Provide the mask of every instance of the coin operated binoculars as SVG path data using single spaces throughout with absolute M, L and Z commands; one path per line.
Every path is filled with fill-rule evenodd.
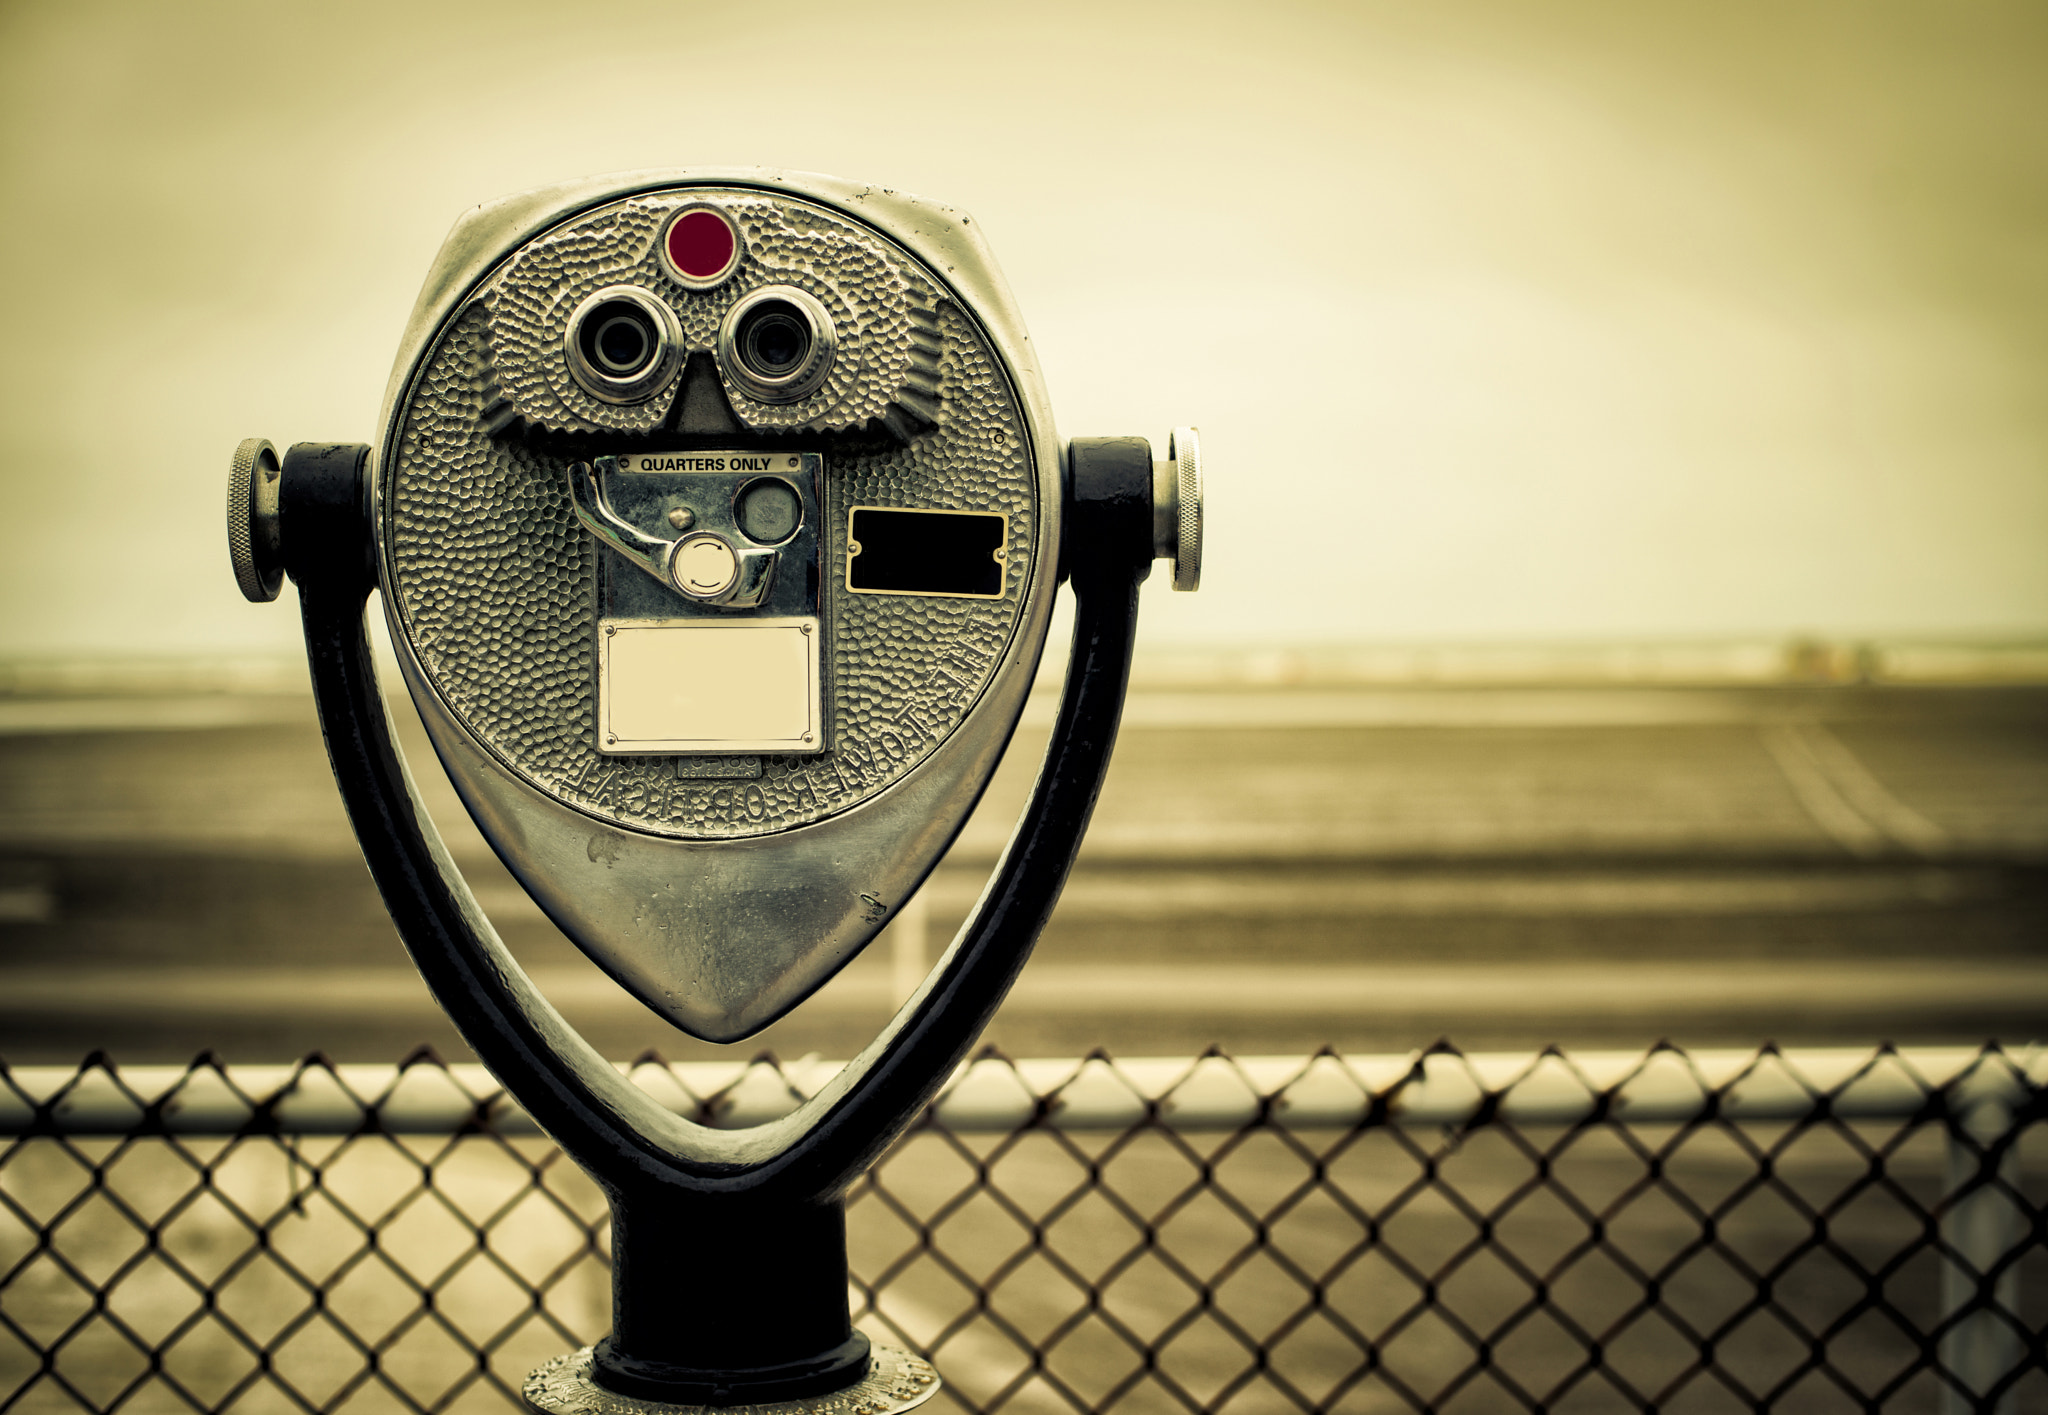
M 615 1320 L 609 1336 L 532 1374 L 526 1400 L 551 1413 L 780 1404 L 883 1415 L 927 1399 L 938 1379 L 924 1362 L 853 1331 L 847 1304 L 843 1193 L 935 1095 L 998 1007 L 1054 906 L 1103 780 L 1126 689 L 1139 586 L 1156 558 L 1171 560 L 1176 590 L 1197 587 L 1202 527 L 1197 438 L 1179 429 L 1160 460 L 1142 438 L 1060 441 L 1022 321 L 977 228 L 957 210 L 829 177 L 755 170 L 684 170 L 573 182 L 480 206 L 460 220 L 437 258 L 399 350 L 375 446 L 243 442 L 232 463 L 228 515 L 234 573 L 248 599 L 273 600 L 286 573 L 297 583 L 319 712 L 336 776 L 373 876 L 423 978 L 482 1062 L 610 1198 Z M 364 635 L 368 593 L 378 589 L 404 681 L 444 768 L 485 838 L 550 919 L 623 987 L 676 1028 L 712 1042 L 738 1042 L 789 1012 L 868 944 L 933 870 L 988 782 L 1024 708 L 1063 579 L 1076 596 L 1074 641 L 1056 726 L 1028 808 L 974 913 L 921 987 L 864 1052 L 790 1116 L 725 1132 L 673 1115 L 593 1050 L 535 990 L 481 912 L 430 821 L 395 749 Z

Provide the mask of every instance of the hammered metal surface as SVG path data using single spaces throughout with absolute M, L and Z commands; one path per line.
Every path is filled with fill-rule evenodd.
M 930 1364 L 900 1348 L 874 1343 L 867 1376 L 844 1390 L 797 1400 L 714 1406 L 681 1405 L 642 1399 L 605 1390 L 592 1379 L 593 1348 L 587 1347 L 550 1361 L 530 1374 L 521 1393 L 529 1409 L 541 1415 L 682 1415 L 682 1411 L 710 1415 L 898 1415 L 925 1403 L 943 1384 Z
M 884 416 L 913 379 L 914 329 L 928 322 L 938 293 L 910 267 L 910 258 L 878 237 L 802 203 L 729 192 L 713 194 L 740 230 L 745 252 L 734 274 L 714 290 L 693 291 L 669 277 L 659 257 L 659 240 L 682 195 L 625 200 L 527 243 L 501 273 L 485 300 L 497 390 L 528 423 L 553 431 L 643 431 L 660 425 L 674 400 L 676 381 L 643 403 L 617 406 L 594 398 L 574 381 L 562 342 L 570 316 L 585 297 L 608 285 L 635 284 L 670 304 L 681 322 L 685 353 L 714 350 L 725 311 L 751 291 L 769 285 L 794 286 L 823 303 L 839 337 L 839 353 L 818 392 L 781 406 L 753 400 L 720 371 L 740 423 L 755 430 L 845 430 Z
M 556 800 L 622 826 L 690 840 L 766 835 L 844 811 L 896 782 L 961 724 L 1017 627 L 1036 536 L 1033 473 L 1019 401 L 982 335 L 906 252 L 863 228 L 795 201 L 721 192 L 751 245 L 738 273 L 716 292 L 689 293 L 662 275 L 652 245 L 666 214 L 703 188 L 618 203 L 574 220 L 524 246 L 451 320 L 429 349 L 397 414 L 400 431 L 383 481 L 388 580 L 402 626 L 421 664 L 460 723 L 514 773 Z M 758 430 L 804 415 L 803 436 L 765 439 L 761 446 L 824 452 L 827 507 L 819 579 L 827 635 L 830 751 L 816 757 L 766 757 L 758 780 L 736 783 L 680 777 L 668 758 L 602 756 L 594 744 L 595 557 L 601 554 L 571 515 L 563 475 L 577 453 L 540 429 L 614 431 L 596 451 L 652 450 L 673 434 L 598 421 L 622 412 L 582 395 L 560 361 L 560 319 L 588 290 L 629 277 L 673 303 L 692 350 L 714 342 L 718 310 L 758 284 L 799 282 L 845 318 L 835 373 L 816 397 L 780 410 L 731 395 L 736 414 Z M 845 506 L 858 504 L 998 511 L 1009 521 L 1004 596 L 999 601 L 847 593 Z M 937 411 L 937 424 L 899 446 L 868 419 L 889 423 L 888 398 Z M 485 410 L 513 396 L 521 417 L 491 420 Z M 921 353 L 937 335 L 937 364 Z M 866 424 L 850 439 L 830 430 Z

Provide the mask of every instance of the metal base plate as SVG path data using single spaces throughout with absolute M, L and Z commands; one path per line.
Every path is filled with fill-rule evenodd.
M 797 1400 L 716 1406 L 668 1404 L 615 1393 L 598 1386 L 592 1377 L 593 1347 L 586 1347 L 548 1362 L 528 1375 L 522 1393 L 529 1409 L 542 1415 L 674 1415 L 678 1412 L 701 1412 L 705 1415 L 895 1415 L 925 1403 L 942 1385 L 932 1365 L 900 1348 L 874 1343 L 867 1376 L 842 1390 Z

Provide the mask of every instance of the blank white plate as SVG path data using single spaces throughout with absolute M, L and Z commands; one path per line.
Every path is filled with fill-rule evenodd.
M 602 620 L 599 625 L 599 750 L 612 754 L 816 753 L 823 750 L 818 620 L 805 618 Z

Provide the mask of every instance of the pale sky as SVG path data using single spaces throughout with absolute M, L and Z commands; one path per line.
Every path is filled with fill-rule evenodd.
M 973 212 L 995 246 L 1044 362 L 1063 436 L 1203 430 L 1210 488 L 1209 563 L 1200 595 L 1149 591 L 1142 634 L 1153 644 L 2048 635 L 2048 7 L 2033 3 L 1635 3 L 1631 0 L 1438 0 L 1430 5 L 782 4 L 44 4 L 0 4 L 0 247 L 14 276 L 0 315 L 0 655 L 290 651 L 297 615 L 240 601 L 227 568 L 220 503 L 236 441 L 369 440 L 400 330 L 442 235 L 468 204 L 573 175 L 655 166 L 749 164 L 816 170 L 913 191 Z

